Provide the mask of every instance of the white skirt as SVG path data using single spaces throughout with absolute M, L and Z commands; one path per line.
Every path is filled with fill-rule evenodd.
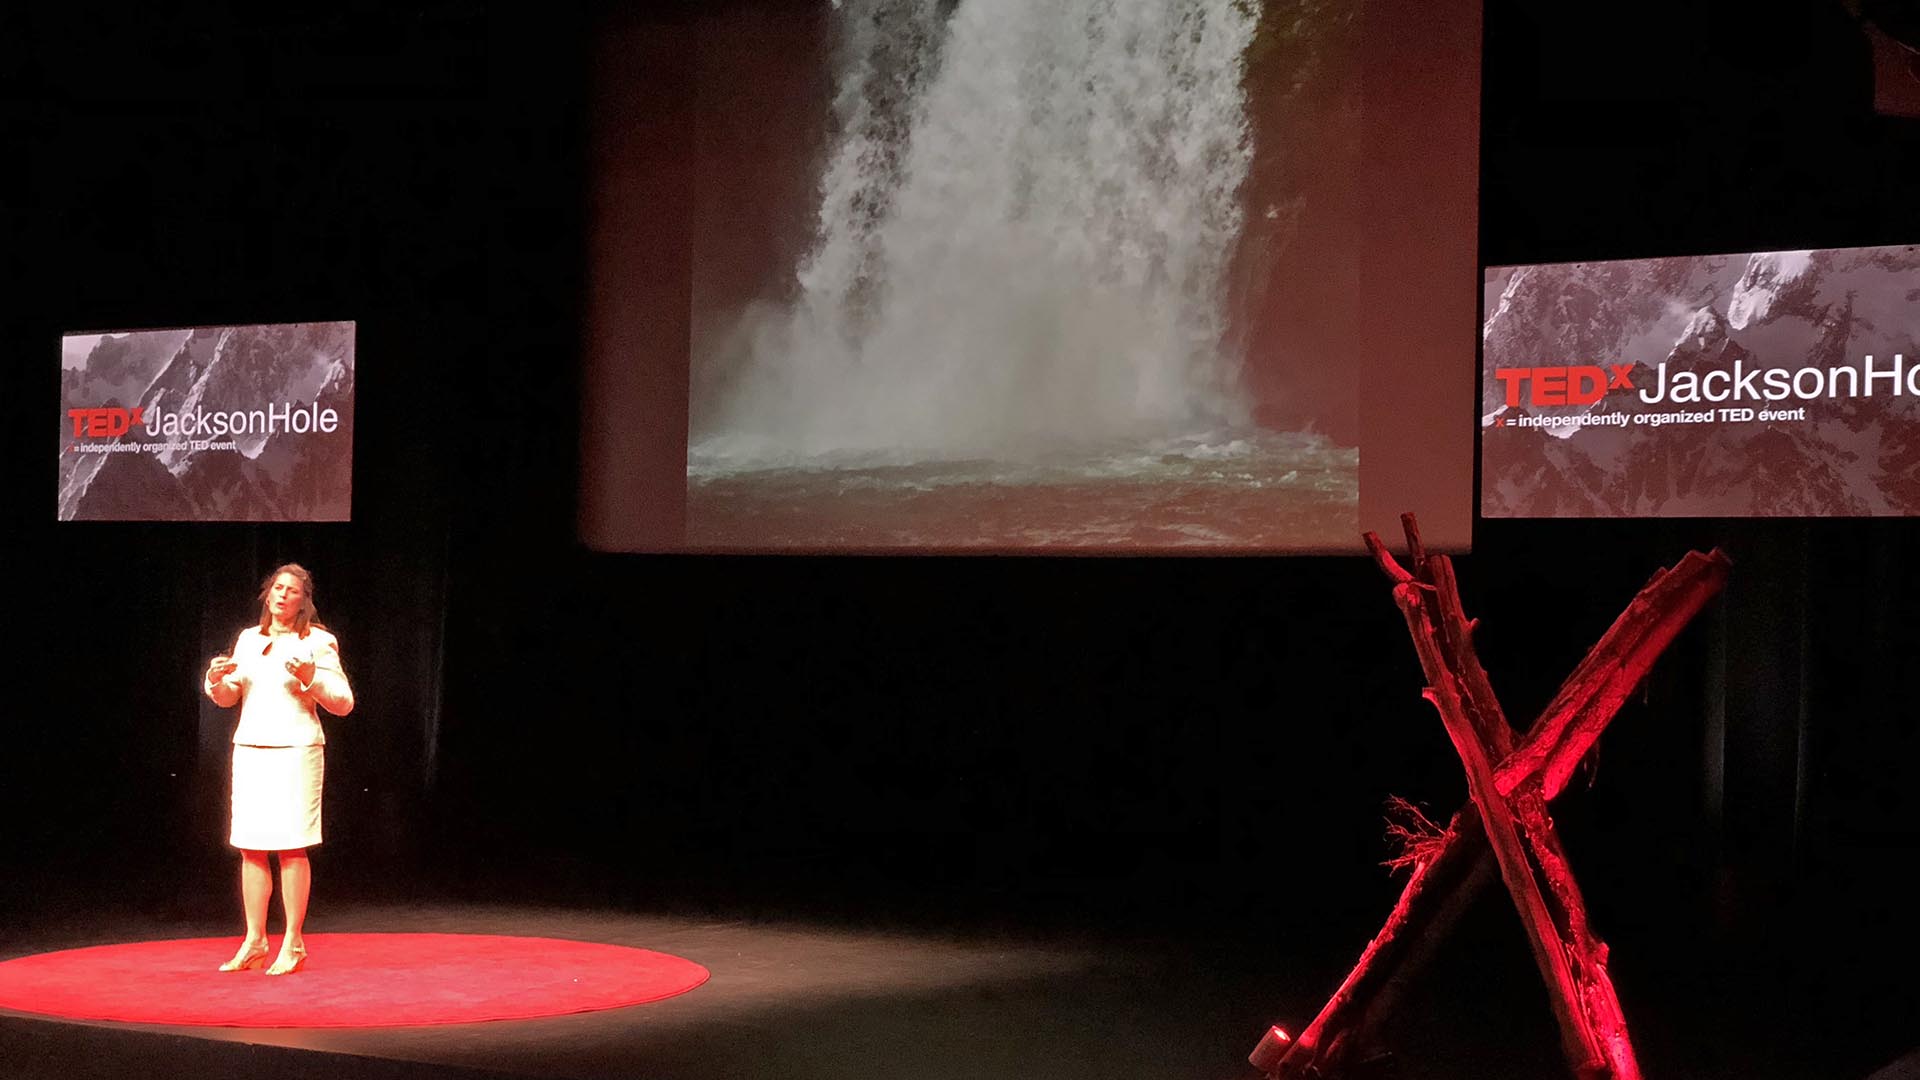
M 233 745 L 231 846 L 244 850 L 285 851 L 305 848 L 322 843 L 321 804 L 324 775 L 323 746 L 266 747 L 237 744 Z

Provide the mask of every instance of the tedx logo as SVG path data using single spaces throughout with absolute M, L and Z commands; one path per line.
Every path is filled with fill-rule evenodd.
M 78 438 L 116 437 L 126 433 L 132 425 L 143 423 L 143 408 L 98 407 L 71 409 L 67 412 L 73 424 L 73 437 Z
M 1509 408 L 1525 404 L 1536 406 L 1592 404 L 1614 389 L 1634 389 L 1631 379 L 1633 363 L 1609 365 L 1606 369 L 1594 365 L 1497 368 L 1493 374 L 1505 385 L 1504 402 Z

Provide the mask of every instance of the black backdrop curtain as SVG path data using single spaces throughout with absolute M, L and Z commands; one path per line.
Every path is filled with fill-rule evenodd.
M 35 905 L 57 888 L 138 879 L 171 903 L 218 907 L 226 887 L 189 870 L 222 867 L 222 723 L 195 696 L 202 665 L 251 614 L 259 577 L 289 558 L 317 571 L 323 617 L 341 633 L 362 706 L 331 728 L 327 881 L 380 896 L 434 878 L 490 895 L 967 915 L 971 917 L 1306 928 L 1337 967 L 1391 900 L 1377 815 L 1388 792 L 1449 810 L 1461 784 L 1383 585 L 1362 560 L 631 559 L 587 554 L 573 540 L 587 14 L 510 15 L 455 3 L 128 24 L 18 5 L 0 15 L 6 293 L 0 305 L 0 533 L 7 643 L 0 651 L 0 905 Z M 1738 561 L 1727 597 L 1686 636 L 1607 739 L 1593 784 L 1555 809 L 1622 966 L 1713 963 L 1689 950 L 1709 933 L 1749 945 L 1808 989 L 1853 979 L 1858 992 L 1797 1000 L 1833 1035 L 1904 1030 L 1914 999 L 1887 980 L 1915 959 L 1886 869 L 1911 863 L 1920 815 L 1915 713 L 1903 665 L 1916 651 L 1913 522 L 1483 522 L 1461 572 L 1495 682 L 1515 717 L 1528 717 L 1639 584 L 1690 546 L 1724 545 Z M 1488 263 L 1915 240 L 1920 234 L 1920 134 L 1861 110 L 1852 40 L 1819 3 L 1771 21 L 1613 4 L 1544 8 L 1489 3 L 1481 254 Z M 317 318 L 359 320 L 355 520 L 349 525 L 58 525 L 51 520 L 56 348 L 61 330 Z M 1635 57 L 1669 77 L 1621 79 Z
M 330 723 L 328 834 L 335 863 L 379 872 L 412 859 L 444 758 L 447 643 L 456 619 L 483 650 L 504 612 L 526 610 L 515 543 L 563 546 L 571 532 L 566 456 L 572 425 L 573 186 L 581 165 L 569 151 L 577 82 L 566 61 L 579 36 L 563 16 L 510 27 L 475 4 L 229 13 L 224 21 L 11 7 L 0 40 L 0 118 L 8 290 L 0 307 L 1 523 L 10 647 L 0 653 L 0 678 L 10 689 L 0 777 L 0 852 L 84 880 L 121 873 L 73 844 L 74 836 L 107 837 L 119 859 L 223 858 L 224 744 L 234 720 L 197 696 L 203 664 L 256 615 L 255 588 L 272 567 L 293 560 L 316 572 L 320 615 L 338 634 L 361 702 L 354 716 Z M 53 522 L 52 437 L 62 331 L 316 319 L 356 319 L 358 404 L 351 524 L 110 524 Z M 512 674 L 489 660 L 467 669 L 495 682 Z

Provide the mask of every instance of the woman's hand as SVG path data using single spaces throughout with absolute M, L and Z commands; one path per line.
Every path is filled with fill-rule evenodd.
M 238 669 L 238 663 L 228 656 L 221 655 L 213 658 L 207 671 L 206 682 L 210 685 L 217 685 L 229 675 Z
M 316 666 L 311 658 L 296 658 L 288 658 L 285 664 L 286 670 L 304 687 L 311 685 L 316 674 Z

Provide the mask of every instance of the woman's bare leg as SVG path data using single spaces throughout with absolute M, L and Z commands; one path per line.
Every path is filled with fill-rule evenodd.
M 246 924 L 246 940 L 251 943 L 264 943 L 266 939 L 266 922 L 268 905 L 273 886 L 268 852 L 247 850 L 241 852 L 241 887 Z
M 266 851 L 241 850 L 240 881 L 246 925 L 246 936 L 234 958 L 226 967 L 231 970 L 243 966 L 241 962 L 251 953 L 264 953 L 266 945 L 266 916 L 272 889 L 272 876 Z
M 303 933 L 303 926 L 311 890 L 311 871 L 310 862 L 304 849 L 279 852 L 281 894 L 285 917 L 286 927 L 280 951 L 269 973 L 280 974 L 294 969 L 305 953 Z

